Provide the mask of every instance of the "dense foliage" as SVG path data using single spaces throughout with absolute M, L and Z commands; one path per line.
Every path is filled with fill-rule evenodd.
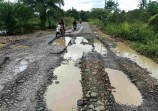
M 2 2 L 0 4 L 0 27 L 1 25 L 0 29 L 2 30 L 4 29 L 8 31 L 8 34 L 13 34 L 18 32 L 23 33 L 26 31 L 30 31 L 34 28 L 33 23 L 31 23 L 34 17 L 35 17 L 32 11 L 32 9 L 25 5 L 20 3 L 15 3 L 17 4 Z
M 64 11 L 58 6 L 63 5 L 64 5 L 64 1 L 62 0 L 24 0 L 20 0 L 16 3 L 7 2 L 3 0 L 1 0 L 0 3 L 0 30 L 6 30 L 7 32 L 7 34 L 13 34 L 26 33 L 34 31 L 36 29 L 40 29 L 53 28 L 59 21 L 64 15 Z
M 50 28 L 48 29 L 56 28 L 57 25 L 62 18 L 64 18 L 67 27 L 71 26 L 74 19 L 78 20 L 87 21 L 89 20 L 89 11 L 78 11 L 74 8 L 65 11 L 60 7 L 64 5 L 64 0 L 18 0 L 18 2 L 10 3 L 12 2 L 7 2 L 3 0 L 0 0 L 0 31 L 4 31 L 3 30 L 7 31 L 7 34 L 11 35 L 16 34 L 22 34 L 31 32 L 35 30 L 42 29 L 44 30 Z
M 103 31 L 113 36 L 114 37 L 121 37 L 124 39 L 129 40 L 133 47 L 139 52 L 148 56 L 150 56 L 157 59 L 158 57 L 158 2 L 154 1 L 150 1 L 148 4 L 146 0 L 142 0 L 140 3 L 140 8 L 138 9 L 132 10 L 127 12 L 119 10 L 116 6 L 118 5 L 110 2 L 112 1 L 109 1 L 110 3 L 107 2 L 106 5 L 111 4 L 103 9 L 93 9 L 90 14 L 91 15 L 90 18 L 91 18 L 90 23 L 97 26 L 98 27 Z M 109 10 L 110 8 L 110 12 Z
M 74 8 L 73 8 L 71 9 L 70 9 L 65 12 L 65 16 L 68 17 L 72 17 L 77 20 L 81 20 L 80 19 L 84 21 L 88 21 L 89 17 L 89 13 L 91 12 L 87 11 L 82 11 L 84 10 L 78 11 Z
M 64 0 L 20 0 L 16 3 L 7 2 L 3 0 L 0 0 L 0 30 L 6 30 L 8 34 L 13 34 L 26 33 L 31 32 L 37 29 L 55 28 L 58 23 L 59 23 L 60 19 L 65 17 L 65 22 L 67 26 L 71 26 L 74 19 L 79 20 L 86 21 L 90 21 L 91 24 L 95 25 L 105 32 L 112 35 L 114 37 L 122 37 L 122 38 L 130 41 L 135 49 L 141 53 L 158 59 L 158 6 L 158 2 L 154 1 L 149 1 L 149 3 L 145 0 L 140 0 L 139 9 L 135 9 L 127 12 L 123 10 L 118 9 L 118 3 L 116 3 L 112 0 L 108 0 L 105 4 L 105 8 L 94 8 L 90 11 L 78 11 L 74 8 L 70 9 L 66 11 L 62 10 L 60 6 L 64 6 Z

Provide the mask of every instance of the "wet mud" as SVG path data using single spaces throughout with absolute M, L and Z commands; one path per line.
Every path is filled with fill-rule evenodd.
M 122 43 L 118 42 L 117 43 L 116 42 L 117 46 L 116 48 L 112 48 L 113 51 L 116 52 L 117 56 L 119 56 L 123 57 L 128 58 L 133 61 L 137 63 L 140 67 L 145 68 L 150 74 L 151 72 L 151 76 L 157 79 L 158 79 L 158 64 L 152 60 L 142 55 L 141 55 L 134 50 Z
M 100 52 L 101 54 L 106 53 L 106 49 L 105 48 L 100 42 L 100 41 L 87 38 L 88 37 L 72 37 L 74 38 L 68 37 L 63 37 L 65 38 L 60 38 L 53 41 L 52 45 L 56 45 L 66 47 L 66 48 L 63 54 L 62 55 L 64 61 L 62 62 L 61 66 L 55 69 L 54 74 L 55 76 L 56 74 L 57 79 L 53 84 L 49 86 L 47 91 L 46 94 L 46 102 L 48 106 L 48 109 L 52 109 L 56 111 L 63 111 L 67 110 L 72 111 L 77 111 L 78 107 L 77 106 L 77 100 L 79 100 L 82 96 L 82 89 L 80 81 L 81 79 L 81 71 L 78 65 L 77 65 L 80 61 L 81 57 L 85 54 L 89 52 Z M 62 107 L 61 105 L 62 103 Z
M 157 65 L 153 65 L 151 61 L 144 64 L 151 64 L 152 68 L 140 65 L 144 63 L 136 61 L 149 61 L 146 59 L 142 59 L 141 55 L 136 55 L 128 49 L 112 40 L 106 39 L 100 39 L 99 35 L 94 31 L 92 31 L 87 23 L 83 23 L 83 29 L 80 33 L 76 32 L 68 37 L 55 38 L 55 35 L 49 34 L 43 35 L 26 40 L 21 41 L 19 40 L 7 45 L 0 49 L 0 89 L 0 110 L 7 111 L 49 111 L 53 110 L 58 111 L 65 111 L 65 109 L 69 111 L 137 111 L 158 111 L 158 83 L 154 73 L 156 70 Z M 22 47 L 27 45 L 29 47 Z M 21 47 L 16 47 L 17 46 L 23 46 Z M 15 46 L 14 48 L 10 46 Z
M 146 110 L 151 111 L 149 110 L 155 111 L 158 109 L 157 102 L 158 100 L 156 95 L 157 93 L 157 79 L 153 78 L 147 70 L 141 67 L 137 63 L 133 61 L 128 58 L 124 58 L 124 57 L 117 56 L 117 52 L 115 55 L 115 52 L 112 51 L 111 48 L 115 48 L 116 45 L 112 45 L 112 44 L 116 44 L 110 40 L 110 41 L 107 39 L 101 39 L 102 43 L 106 46 L 107 50 L 108 51 L 107 56 L 104 57 L 105 64 L 107 67 L 108 68 L 122 71 L 125 75 L 126 74 L 130 81 L 131 82 L 135 85 L 140 92 L 142 96 L 142 99 L 143 101 L 141 105 L 137 106 L 121 105 L 121 107 L 122 109 L 131 111 L 133 110 L 137 111 L 142 110 L 142 111 Z M 119 104 L 118 106 L 120 107 Z M 118 108 L 117 110 L 119 111 Z M 125 88 L 124 90 L 126 90 Z

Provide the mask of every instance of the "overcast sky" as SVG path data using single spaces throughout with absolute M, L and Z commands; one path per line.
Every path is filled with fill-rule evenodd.
M 78 10 L 91 10 L 93 8 L 103 8 L 105 3 L 105 0 L 64 0 L 65 2 L 65 3 L 64 7 L 61 7 L 65 10 L 67 10 L 73 7 Z M 120 9 L 123 10 L 127 10 L 125 11 L 132 10 L 138 8 L 138 5 L 140 0 L 118 0 L 119 6 Z M 9 1 L 13 1 L 15 0 L 11 0 Z M 155 1 L 157 0 L 153 0 L 151 1 Z
M 76 8 L 78 10 L 89 10 L 93 8 L 103 8 L 105 4 L 105 0 L 65 0 L 65 6 L 63 8 L 66 10 L 71 8 L 72 7 Z M 139 4 L 139 0 L 118 0 L 119 6 L 120 9 L 125 10 L 131 10 L 137 8 L 138 4 Z

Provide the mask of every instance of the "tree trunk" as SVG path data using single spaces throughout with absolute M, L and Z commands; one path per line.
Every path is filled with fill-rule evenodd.
M 43 10 L 40 14 L 41 25 L 41 29 L 44 29 L 42 30 L 46 29 L 46 18 L 47 20 L 46 8 L 47 7 L 43 6 Z

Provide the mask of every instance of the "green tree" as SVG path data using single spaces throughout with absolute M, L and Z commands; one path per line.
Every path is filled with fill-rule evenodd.
M 147 6 L 147 10 L 151 15 L 152 16 L 156 14 L 158 14 L 158 2 L 154 1 L 150 1 L 148 5 Z
M 77 20 L 79 19 L 79 12 L 75 9 L 74 8 L 67 10 L 65 13 L 66 16 L 68 17 L 72 17 Z
M 110 10 L 106 10 L 101 8 L 93 8 L 90 14 L 90 17 L 94 19 L 99 19 L 100 20 L 106 25 L 111 15 L 112 14 L 108 11 Z
M 81 19 L 84 21 L 88 21 L 90 13 L 89 11 L 84 11 L 82 10 L 79 12 L 80 18 Z
M 0 2 L 0 25 L 1 29 L 3 29 L 7 30 L 8 34 L 12 34 L 15 27 L 16 23 L 14 15 L 14 8 L 12 3 L 8 2 L 9 3 L 5 2 Z
M 55 10 L 57 12 L 60 8 L 61 5 L 64 5 L 64 0 L 19 0 L 25 3 L 33 8 L 35 12 L 39 13 L 40 18 L 41 22 L 41 27 L 42 29 L 46 29 L 46 24 L 47 18 L 49 14 L 46 13 L 49 12 L 50 14 L 50 10 L 54 10 L 53 11 Z
M 102 20 L 106 18 L 107 18 L 107 11 L 101 8 L 94 8 L 91 10 L 90 17 L 93 18 L 94 18 Z
M 33 24 L 31 23 L 30 22 L 33 17 L 34 19 L 34 14 L 31 8 L 24 4 L 20 3 L 15 3 L 14 6 L 14 11 L 13 9 L 14 13 L 14 16 L 16 17 L 14 17 L 16 21 L 16 29 L 15 27 L 16 31 L 16 32 L 23 33 L 27 31 L 31 31 L 32 27 L 33 29 Z
M 140 8 L 146 8 L 147 4 L 147 0 L 141 0 L 140 4 Z
M 119 3 L 115 3 L 113 0 L 110 0 L 106 2 L 105 10 L 106 9 L 110 11 L 110 12 L 116 10 L 117 10 L 118 4 Z
M 52 28 L 56 27 L 56 22 L 59 22 L 60 18 L 63 18 L 64 16 L 64 10 L 63 10 L 59 8 L 57 9 L 52 9 L 47 11 L 47 17 L 48 21 L 47 19 L 48 23 L 48 28 Z
M 0 29 L 7 30 L 8 34 L 21 33 L 23 33 L 27 31 L 32 29 L 33 25 L 31 21 L 31 20 L 34 16 L 34 15 L 31 8 L 23 4 L 19 3 L 2 2 L 0 2 Z
M 136 21 L 143 22 L 148 22 L 149 18 L 150 20 L 150 14 L 145 10 L 147 9 L 145 9 L 139 8 L 141 9 L 137 9 L 127 12 L 126 15 L 126 20 L 129 22 L 138 22 Z

